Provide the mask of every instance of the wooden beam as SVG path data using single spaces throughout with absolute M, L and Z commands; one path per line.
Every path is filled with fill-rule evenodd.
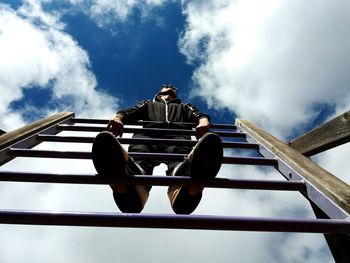
M 288 143 L 290 146 L 298 151 L 308 157 L 348 142 L 350 141 L 350 111 L 348 111 L 318 127 L 294 140 Z
M 72 112 L 61 112 L 48 117 L 37 121 L 20 128 L 3 134 L 0 137 L 0 150 L 1 150 L 28 137 L 33 135 L 49 127 L 69 118 L 74 117 L 74 113 Z
M 235 124 L 240 127 L 283 161 L 307 180 L 326 196 L 349 214 L 350 212 L 350 187 L 345 183 L 300 153 L 254 124 L 247 120 L 237 119 Z

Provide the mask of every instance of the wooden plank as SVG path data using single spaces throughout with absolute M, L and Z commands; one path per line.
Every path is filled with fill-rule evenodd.
M 61 112 L 48 117 L 44 119 L 39 120 L 20 128 L 6 133 L 0 136 L 0 150 L 1 150 L 9 146 L 37 133 L 42 130 L 47 128 L 69 118 L 74 117 L 74 113 L 72 112 Z
M 300 153 L 254 124 L 247 120 L 237 119 L 236 124 L 248 133 L 266 148 L 273 153 L 293 169 L 296 171 L 326 196 L 349 214 L 350 212 L 350 187 L 345 183 Z
M 308 157 L 348 142 L 350 141 L 350 111 L 348 111 L 318 127 L 307 133 L 295 139 L 289 143 L 290 146 L 303 154 Z

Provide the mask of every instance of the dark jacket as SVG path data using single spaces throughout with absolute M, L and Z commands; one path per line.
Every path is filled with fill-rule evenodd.
M 176 99 L 168 102 L 144 100 L 140 102 L 134 106 L 128 109 L 118 111 L 117 113 L 123 115 L 125 122 L 136 120 L 151 121 L 155 121 L 163 123 L 163 125 L 158 123 L 145 125 L 145 127 L 164 127 L 165 125 L 169 126 L 181 127 L 185 127 L 185 125 L 174 125 L 174 122 L 188 122 L 197 124 L 199 120 L 204 117 L 208 118 L 210 120 L 209 116 L 201 112 L 192 105 L 188 103 L 182 103 L 180 99 Z

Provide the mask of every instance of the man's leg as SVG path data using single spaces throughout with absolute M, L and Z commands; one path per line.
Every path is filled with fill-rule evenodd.
M 151 153 L 156 152 L 153 145 L 137 144 L 135 145 L 130 145 L 128 151 L 129 152 L 147 153 Z M 135 162 L 140 166 L 141 166 L 143 170 L 144 170 L 146 175 L 152 175 L 154 167 L 160 163 L 155 162 L 151 160 L 136 160 Z
M 168 164 L 170 175 L 177 176 L 188 176 L 195 180 L 196 179 L 209 179 L 214 178 L 220 169 L 222 162 L 223 154 L 223 150 L 220 137 L 213 133 L 208 133 L 201 138 L 193 149 L 182 163 L 176 164 L 174 169 L 174 163 Z M 201 200 L 203 188 L 197 186 L 187 187 L 171 186 L 168 190 L 168 196 L 175 214 L 189 214 L 193 212 Z
M 118 176 L 116 177 L 131 176 L 137 174 L 145 174 L 145 172 L 127 153 L 112 133 L 108 132 L 101 132 L 94 139 L 92 150 L 92 154 L 93 162 L 99 176 Z M 148 198 L 149 190 L 146 186 L 120 185 L 110 185 L 113 191 L 113 196 L 117 205 L 122 212 L 133 213 L 137 213 L 141 212 Z

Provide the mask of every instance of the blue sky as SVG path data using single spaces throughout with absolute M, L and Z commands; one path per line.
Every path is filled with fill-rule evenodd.
M 96 90 L 102 90 L 119 99 L 119 103 L 114 109 L 129 107 L 144 98 L 152 98 L 154 94 L 162 84 L 172 83 L 179 88 L 181 99 L 189 101 L 191 87 L 195 86 L 191 79 L 195 65 L 187 63 L 184 55 L 179 52 L 178 41 L 181 34 L 184 30 L 185 20 L 181 6 L 178 2 L 173 2 L 153 8 L 146 18 L 142 16 L 137 8 L 131 9 L 127 21 L 114 20 L 107 25 L 99 25 L 87 15 L 65 1 L 50 1 L 42 4 L 42 9 L 48 12 L 55 12 L 58 8 L 62 13 L 59 21 L 65 24 L 64 32 L 70 35 L 88 55 L 90 62 L 89 69 L 94 75 L 97 81 Z M 22 98 L 13 102 L 10 106 L 15 110 L 19 110 L 29 101 L 38 106 L 46 105 L 52 95 L 50 89 L 43 89 L 31 84 L 31 88 L 25 90 Z M 191 97 L 190 101 L 204 111 L 209 112 L 215 122 L 234 122 L 234 115 L 226 109 L 218 111 L 209 109 L 204 101 L 199 96 Z M 7 3 L 14 9 L 20 7 L 22 1 L 8 1 Z M 32 116 L 27 116 L 30 120 Z
M 350 49 L 349 18 L 350 4 L 344 0 L 306 2 L 301 0 L 211 0 L 203 1 L 149 0 L 129 1 L 95 0 L 24 0 L 18 1 L 2 0 L 0 6 L 0 128 L 7 131 L 20 127 L 31 121 L 59 111 L 74 111 L 77 117 L 110 118 L 116 110 L 130 106 L 144 98 L 151 98 L 162 83 L 172 83 L 179 88 L 182 99 L 190 102 L 209 114 L 215 122 L 232 123 L 235 117 L 250 119 L 286 142 L 323 122 L 348 110 L 350 105 Z M 40 262 L 48 258 L 55 262 L 133 262 L 137 261 L 168 262 L 180 261 L 185 262 L 232 262 L 233 257 L 237 262 L 329 263 L 333 261 L 322 235 L 196 231 L 183 231 L 10 226 L 2 225 L 0 262 Z M 117 211 L 107 187 L 8 183 L 1 183 L 0 188 L 0 208 L 69 211 Z M 205 196 L 195 213 L 252 216 L 313 217 L 312 211 L 300 195 L 290 193 L 250 191 L 233 191 L 205 189 Z M 33 159 L 19 158 L 0 169 L 40 172 L 95 173 L 91 161 L 45 160 L 39 163 Z M 350 184 L 345 158 L 350 154 L 349 143 L 313 157 L 315 161 Z M 260 178 L 281 179 L 280 175 L 274 170 L 224 165 L 218 176 L 226 178 Z M 172 213 L 166 198 L 166 188 L 154 187 L 144 213 Z M 90 151 L 90 145 L 43 143 L 38 149 L 77 150 Z M 162 165 L 155 173 L 165 173 Z
M 177 43 L 178 35 L 183 29 L 184 18 L 181 14 L 181 7 L 174 3 L 152 11 L 152 16 L 162 16 L 162 24 L 157 26 L 152 18 L 142 21 L 137 11 L 130 13 L 130 21 L 123 23 L 114 22 L 109 29 L 100 28 L 84 14 L 68 14 L 62 19 L 69 24 L 67 31 L 79 41 L 79 45 L 88 51 L 92 64 L 92 70 L 96 75 L 100 88 L 105 88 L 114 96 L 122 95 L 126 107 L 143 97 L 147 98 L 152 97 L 154 93 L 162 83 L 173 83 L 180 87 L 185 91 L 190 83 L 190 79 L 193 68 L 185 63 L 185 58 L 178 52 Z M 116 30 L 112 35 L 108 30 Z M 89 30 L 82 31 L 81 28 L 88 28 Z

